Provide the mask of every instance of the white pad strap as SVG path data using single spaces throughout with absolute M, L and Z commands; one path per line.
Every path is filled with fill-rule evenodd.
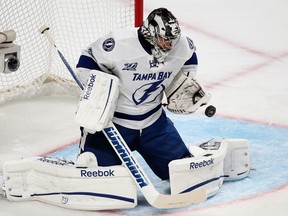
M 96 162 L 94 157 L 89 157 L 92 155 L 87 154 L 80 158 L 79 164 L 83 164 L 84 160 L 92 167 L 86 168 L 76 168 L 73 164 L 66 161 L 42 157 L 29 158 L 17 161 L 10 161 L 4 164 L 3 168 L 4 184 L 3 189 L 6 193 L 6 197 L 11 201 L 36 200 L 70 209 L 91 210 L 100 210 L 113 209 L 132 208 L 136 206 L 137 202 L 137 191 L 136 186 L 131 177 L 124 166 L 116 166 L 98 167 L 96 163 L 92 166 L 92 161 Z
M 86 87 L 83 92 L 83 94 L 79 103 L 77 112 L 75 118 L 75 122 L 79 123 L 87 132 L 91 133 L 95 133 L 96 131 L 100 131 L 105 128 L 105 127 L 112 118 L 115 110 L 116 102 L 118 97 L 119 91 L 118 84 L 119 86 L 119 79 L 115 76 L 99 71 L 95 70 L 91 70 L 91 71 Z
M 195 112 L 199 107 L 208 103 L 211 97 L 211 95 L 203 89 L 203 87 L 195 80 L 191 77 L 180 71 L 175 77 L 165 92 L 167 97 L 168 103 L 167 109 L 173 113 L 182 114 L 189 114 Z

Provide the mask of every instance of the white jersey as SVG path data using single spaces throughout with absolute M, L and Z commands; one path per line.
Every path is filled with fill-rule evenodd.
M 110 33 L 104 37 L 100 38 L 88 47 L 83 53 L 77 66 L 80 79 L 85 83 L 88 78 L 89 69 L 95 69 L 115 75 L 119 78 L 119 96 L 114 115 L 113 122 L 128 128 L 135 129 L 142 129 L 147 127 L 156 121 L 160 116 L 162 112 L 162 100 L 164 91 L 171 82 L 175 76 L 181 69 L 192 72 L 196 71 L 197 65 L 189 62 L 195 50 L 192 40 L 187 37 L 182 35 L 178 43 L 173 48 L 165 59 L 164 63 L 159 63 L 155 61 L 153 57 L 145 47 L 145 45 L 138 34 L 137 29 L 127 29 L 125 30 L 117 30 Z

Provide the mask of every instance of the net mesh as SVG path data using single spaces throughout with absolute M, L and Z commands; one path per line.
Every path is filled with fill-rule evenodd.
M 20 68 L 16 71 L 8 74 L 0 72 L 0 104 L 18 98 L 22 98 L 29 97 L 40 94 L 49 94 L 54 91 L 63 91 L 70 94 L 79 94 L 76 84 L 60 59 L 58 55 L 48 42 L 46 37 L 40 34 L 38 30 L 45 25 L 50 27 L 50 33 L 53 37 L 57 46 L 61 51 L 71 66 L 74 70 L 82 50 L 95 40 L 98 37 L 105 34 L 111 30 L 117 28 L 134 27 L 134 0 L 0 0 L 0 32 L 13 29 L 16 33 L 16 40 L 13 42 L 21 47 L 20 58 Z

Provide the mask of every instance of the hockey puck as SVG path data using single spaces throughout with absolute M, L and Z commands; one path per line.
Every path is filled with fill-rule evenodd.
M 215 115 L 216 111 L 216 107 L 212 106 L 214 105 L 209 105 L 205 110 L 205 114 L 207 117 L 211 117 Z

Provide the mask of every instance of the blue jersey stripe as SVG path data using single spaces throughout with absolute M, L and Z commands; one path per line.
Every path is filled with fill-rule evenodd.
M 191 64 L 195 65 L 198 65 L 198 59 L 196 53 L 194 52 L 190 59 L 186 61 L 184 65 L 193 65 Z
M 140 115 L 131 115 L 124 113 L 116 112 L 114 113 L 114 117 L 124 119 L 137 121 L 141 121 L 144 120 L 159 110 L 162 106 L 162 104 L 159 104 L 159 105 L 150 111 L 144 114 Z
M 76 64 L 76 68 L 85 68 L 93 70 L 91 69 L 93 69 L 101 71 L 103 71 L 95 61 L 93 58 L 83 55 L 81 55 L 77 65 Z

